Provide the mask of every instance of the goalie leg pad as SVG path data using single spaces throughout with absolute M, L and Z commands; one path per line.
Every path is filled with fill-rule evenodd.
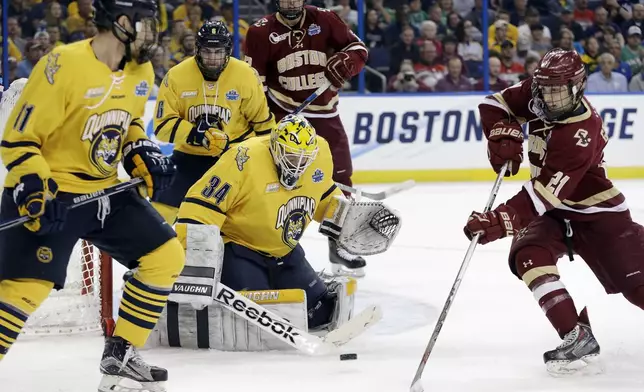
M 357 290 L 357 282 L 354 278 L 348 277 L 343 277 L 329 276 L 323 275 L 324 282 L 328 290 L 326 297 L 330 302 L 331 309 L 328 317 L 324 322 L 316 326 L 310 325 L 312 332 L 323 331 L 329 332 L 336 329 L 350 320 L 354 313 L 355 293 Z
M 214 225 L 202 225 L 178 223 L 175 228 L 178 237 L 186 252 L 186 262 L 183 270 L 174 285 L 168 300 L 173 302 L 190 304 L 196 309 L 201 309 L 213 303 L 213 297 L 217 284 L 220 280 L 224 251 L 224 246 L 220 234 L 220 228 Z

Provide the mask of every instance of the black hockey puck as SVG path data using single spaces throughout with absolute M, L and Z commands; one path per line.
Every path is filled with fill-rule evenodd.
M 340 359 L 341 361 L 348 360 L 357 360 L 358 357 L 356 353 L 351 353 L 349 354 L 342 354 L 340 355 Z

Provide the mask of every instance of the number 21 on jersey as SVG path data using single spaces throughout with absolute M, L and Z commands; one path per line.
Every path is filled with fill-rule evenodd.
M 212 176 L 208 184 L 204 188 L 201 192 L 201 195 L 206 198 L 214 198 L 216 204 L 220 204 L 225 198 L 228 193 L 232 187 L 228 182 L 222 184 L 221 179 L 217 176 Z

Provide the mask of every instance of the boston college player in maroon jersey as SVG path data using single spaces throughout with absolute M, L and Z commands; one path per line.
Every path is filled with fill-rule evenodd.
M 549 372 L 558 374 L 571 373 L 597 360 L 600 349 L 591 329 L 585 308 L 578 317 L 574 303 L 560 278 L 556 265 L 558 258 L 567 255 L 572 259 L 574 252 L 583 258 L 609 294 L 620 293 L 636 306 L 644 309 L 644 228 L 633 221 L 623 195 L 606 176 L 603 152 L 608 140 L 602 126 L 602 120 L 584 95 L 587 77 L 579 55 L 574 51 L 554 49 L 544 55 L 533 77 L 486 98 L 479 107 L 483 129 L 488 140 L 489 159 L 497 173 L 505 161 L 513 162 L 507 175 L 515 175 L 522 160 L 523 133 L 519 124 L 528 122 L 528 154 L 532 177 L 515 196 L 488 213 L 472 213 L 464 230 L 468 238 L 481 232 L 479 243 L 483 244 L 508 236 L 514 236 L 509 256 L 510 267 L 513 273 L 524 281 L 563 341 L 558 347 L 545 353 L 543 357 Z
M 368 56 L 367 48 L 334 12 L 311 6 L 304 6 L 304 0 L 275 0 L 278 12 L 264 17 L 251 26 L 246 37 L 244 50 L 247 62 L 258 71 L 268 97 L 269 106 L 278 121 L 293 110 L 328 79 L 333 85 L 302 112 L 319 134 L 328 141 L 333 157 L 334 168 L 333 179 L 342 184 L 351 185 L 352 166 L 348 140 L 337 110 L 338 98 L 337 90 L 363 69 Z M 335 273 L 357 277 L 364 276 L 365 261 L 361 257 L 352 255 L 337 246 L 333 240 L 329 240 L 330 260 Z M 332 173 L 321 173 L 326 176 Z

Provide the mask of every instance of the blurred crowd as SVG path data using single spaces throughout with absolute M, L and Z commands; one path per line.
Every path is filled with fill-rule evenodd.
M 363 41 L 371 50 L 366 76 L 366 89 L 370 92 L 439 92 L 484 91 L 487 76 L 489 90 L 498 91 L 531 75 L 542 55 L 553 47 L 573 49 L 580 53 L 589 73 L 587 91 L 613 93 L 644 90 L 642 31 L 644 27 L 644 5 L 637 0 L 489 0 L 489 7 L 483 9 L 483 0 L 364 0 L 365 10 Z M 9 0 L 8 20 L 10 79 L 28 77 L 34 64 L 53 47 L 93 36 L 97 32 L 92 20 L 92 0 Z M 160 0 L 160 44 L 152 60 L 158 84 L 169 68 L 195 53 L 195 34 L 204 21 L 214 19 L 224 20 L 233 31 L 233 0 Z M 332 9 L 358 34 L 358 12 L 355 0 L 313 0 L 306 3 Z M 250 24 L 261 14 L 238 20 L 242 41 Z M 271 0 L 254 0 L 265 6 L 266 12 L 274 11 Z M 488 40 L 483 42 L 483 30 L 487 30 Z M 356 89 L 355 81 L 346 89 Z M 484 11 L 489 22 L 484 25 Z M 489 56 L 484 58 L 485 45 Z

